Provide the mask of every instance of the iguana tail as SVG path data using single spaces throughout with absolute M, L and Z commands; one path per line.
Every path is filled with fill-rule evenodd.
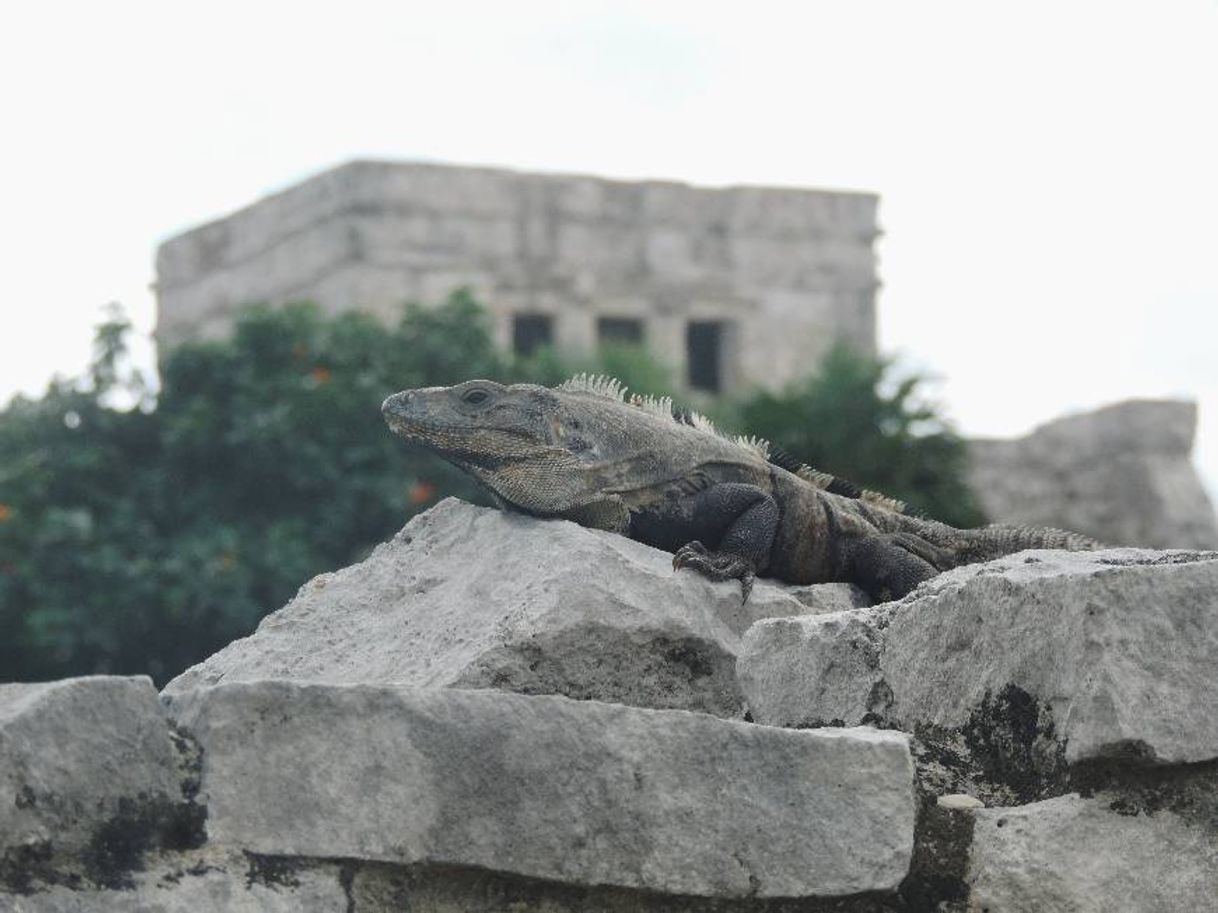
M 982 561 L 1000 557 L 1026 549 L 1061 549 L 1073 551 L 1089 551 L 1106 547 L 1103 543 L 1080 534 L 1055 528 L 994 524 L 979 529 L 962 530 L 969 561 Z

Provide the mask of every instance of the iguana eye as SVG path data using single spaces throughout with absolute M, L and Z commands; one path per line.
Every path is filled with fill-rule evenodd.
M 489 394 L 485 390 L 479 389 L 472 389 L 463 394 L 462 401 L 468 404 L 475 405 L 481 404 L 489 398 Z

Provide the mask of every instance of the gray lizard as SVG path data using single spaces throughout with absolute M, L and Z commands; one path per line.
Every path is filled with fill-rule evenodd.
M 627 397 L 625 388 L 610 378 L 580 375 L 554 389 L 526 384 L 507 386 L 487 380 L 472 380 L 455 386 L 405 390 L 386 399 L 381 409 L 391 429 L 405 439 L 419 443 L 477 478 L 503 507 L 540 517 L 565 518 L 592 528 L 609 530 L 674 553 L 673 567 L 694 569 L 712 580 L 740 579 L 745 600 L 758 573 L 792 583 L 854 582 L 876 600 L 902 597 L 923 581 L 947 569 L 1032 548 L 1094 549 L 1100 544 L 1075 532 L 1008 525 L 965 530 L 905 513 L 903 504 L 805 466 L 776 464 L 765 440 L 723 435 L 703 416 L 674 412 L 670 398 Z

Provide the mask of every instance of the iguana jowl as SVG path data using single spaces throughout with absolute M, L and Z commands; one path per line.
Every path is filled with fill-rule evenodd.
M 555 388 L 472 380 L 455 386 L 407 390 L 386 398 L 382 411 L 393 432 L 430 449 L 477 478 L 503 506 L 541 517 L 565 518 L 593 528 L 609 530 L 674 553 L 674 568 L 689 567 L 714 580 L 740 579 L 746 600 L 756 573 L 793 583 L 854 582 L 875 599 L 899 598 L 940 571 L 1030 548 L 1093 549 L 1100 544 L 1078 534 L 1043 528 L 996 526 L 964 530 L 903 513 L 903 505 L 806 467 L 783 468 L 770 460 L 767 442 L 721 435 L 700 415 L 675 415 L 669 398 L 626 398 L 624 388 L 613 379 L 581 375 Z

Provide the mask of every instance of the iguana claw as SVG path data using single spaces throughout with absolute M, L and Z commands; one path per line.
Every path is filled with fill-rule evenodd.
M 748 560 L 738 555 L 727 552 L 714 552 L 707 549 L 701 542 L 692 541 L 679 549 L 674 555 L 672 563 L 675 571 L 687 566 L 711 580 L 717 582 L 736 578 L 741 581 L 743 605 L 751 593 L 756 572 Z

